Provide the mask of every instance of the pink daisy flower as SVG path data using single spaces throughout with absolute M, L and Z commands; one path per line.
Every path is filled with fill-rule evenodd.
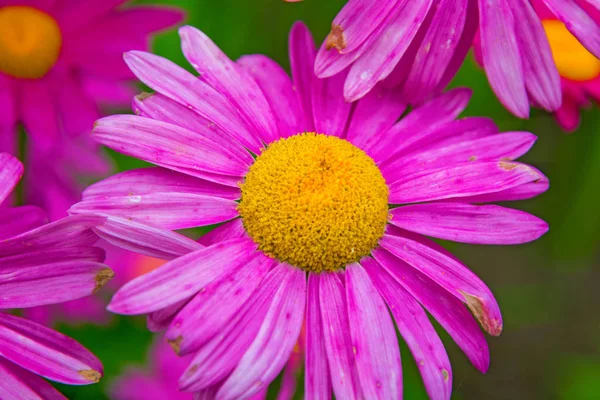
M 87 135 L 96 119 L 101 115 L 100 106 L 125 106 L 132 96 L 131 74 L 122 59 L 123 52 L 129 50 L 144 50 L 148 48 L 151 33 L 174 25 L 182 19 L 182 13 L 175 9 L 148 6 L 120 7 L 126 0 L 56 0 L 0 0 L 0 110 L 0 151 L 18 155 L 18 127 L 21 123 L 28 136 L 26 156 L 31 162 L 25 182 L 28 204 L 36 204 L 47 210 L 52 220 L 64 216 L 68 207 L 78 200 L 82 188 L 79 183 L 82 176 L 106 175 L 111 167 L 99 152 L 99 146 L 91 141 Z
M 146 314 L 154 330 L 166 329 L 166 338 L 180 355 L 193 355 L 179 382 L 181 390 L 197 392 L 198 398 L 243 399 L 262 392 L 288 363 L 304 325 L 305 389 L 306 398 L 351 398 L 401 398 L 402 373 L 394 320 L 417 361 L 430 397 L 447 400 L 451 393 L 452 371 L 446 352 L 424 310 L 428 310 L 450 334 L 478 370 L 485 372 L 489 364 L 488 345 L 476 321 L 492 336 L 502 332 L 500 309 L 490 290 L 469 269 L 440 246 L 421 235 L 476 244 L 516 244 L 535 240 L 548 230 L 545 222 L 524 212 L 486 203 L 534 197 L 548 189 L 548 179 L 534 167 L 514 161 L 532 146 L 536 138 L 528 132 L 500 133 L 491 120 L 483 118 L 456 119 L 466 106 L 471 92 L 461 88 L 445 93 L 398 119 L 406 109 L 395 93 L 378 88 L 357 103 L 346 103 L 342 94 L 343 78 L 317 79 L 313 71 L 316 49 L 306 26 L 297 23 L 289 36 L 292 79 L 271 58 L 252 54 L 233 63 L 206 35 L 191 27 L 180 28 L 183 52 L 200 77 L 158 56 L 140 52 L 127 52 L 125 61 L 140 79 L 157 93 L 137 96 L 134 101 L 135 115 L 112 116 L 97 120 L 92 134 L 96 140 L 126 154 L 154 163 L 157 167 L 127 171 L 91 186 L 70 212 L 107 215 L 107 221 L 96 229 L 102 236 L 122 246 L 149 255 L 175 258 L 165 265 L 125 285 L 114 295 L 108 310 L 125 315 Z M 221 224 L 197 243 L 169 230 Z
M 592 100 L 596 102 L 600 101 L 600 60 L 586 49 L 567 28 L 541 1 L 533 1 L 537 13 L 541 19 L 551 47 L 552 55 L 560 76 L 563 98 L 562 106 L 555 113 L 557 121 L 564 130 L 568 132 L 575 131 L 579 125 L 580 119 L 579 112 L 580 108 L 589 107 Z M 586 7 L 587 12 L 596 22 L 600 22 L 600 12 L 590 7 Z
M 350 0 L 333 21 L 331 32 L 320 49 L 315 66 L 316 74 L 323 79 L 345 71 L 344 92 L 347 101 L 353 101 L 364 96 L 379 82 L 387 78 L 387 86 L 398 86 L 404 100 L 416 104 L 445 88 L 457 72 L 474 40 L 478 29 L 481 43 L 483 64 L 492 88 L 504 106 L 515 115 L 522 118 L 528 118 L 530 103 L 550 111 L 556 111 L 561 105 L 560 80 L 542 24 L 529 0 L 384 0 L 380 1 Z M 596 0 L 543 0 L 581 44 L 596 56 L 600 56 L 600 26 L 588 12 L 598 10 L 599 5 Z
M 18 309 L 63 302 L 92 294 L 112 278 L 113 272 L 103 264 L 104 252 L 100 249 L 92 246 L 98 239 L 91 229 L 104 219 L 92 216 L 74 216 L 47 224 L 45 215 L 40 209 L 30 206 L 12 208 L 0 208 L 0 306 L 2 310 Z M 97 382 L 102 377 L 102 365 L 96 357 L 74 340 L 48 328 L 23 318 L 0 312 L 0 399 L 65 399 L 62 395 L 40 376 L 58 382 L 75 385 L 83 385 Z M 0 153 L 0 203 L 8 196 L 19 180 L 23 172 L 23 167 L 17 159 L 5 153 Z

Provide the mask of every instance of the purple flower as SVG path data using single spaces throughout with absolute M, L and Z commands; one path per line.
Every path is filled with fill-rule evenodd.
M 487 343 L 476 321 L 492 336 L 502 332 L 500 309 L 490 290 L 469 269 L 440 246 L 421 235 L 476 244 L 516 244 L 535 240 L 548 230 L 545 222 L 524 212 L 482 203 L 527 199 L 546 191 L 548 179 L 534 167 L 514 161 L 531 148 L 536 138 L 528 132 L 499 133 L 492 121 L 484 118 L 456 119 L 466 106 L 471 92 L 459 88 L 441 95 L 399 119 L 406 108 L 395 93 L 378 87 L 357 103 L 346 103 L 342 91 L 345 75 L 317 80 L 313 71 L 316 49 L 306 26 L 297 23 L 290 34 L 291 79 L 273 60 L 261 55 L 248 55 L 233 63 L 206 35 L 191 27 L 180 28 L 184 55 L 200 74 L 199 78 L 165 59 L 143 52 L 128 52 L 124 58 L 137 76 L 157 93 L 137 96 L 134 101 L 135 116 L 119 115 L 97 120 L 92 134 L 96 140 L 126 154 L 153 163 L 154 167 L 124 172 L 89 187 L 71 213 L 107 215 L 107 221 L 96 229 L 103 238 L 128 249 L 173 260 L 124 286 L 113 297 L 109 310 L 123 314 L 147 314 L 151 330 L 166 330 L 167 339 L 179 354 L 193 357 L 179 381 L 180 388 L 208 398 L 230 399 L 247 398 L 264 390 L 286 365 L 305 325 L 306 398 L 341 398 L 400 398 L 402 390 L 401 362 L 393 318 L 417 361 L 431 398 L 450 398 L 452 374 L 447 354 L 424 309 L 428 310 L 450 334 L 478 370 L 485 372 L 490 364 Z M 197 243 L 169 230 L 221 224 Z
M 350 0 L 333 21 L 331 31 L 319 52 L 315 66 L 316 74 L 322 78 L 348 71 L 344 86 L 345 97 L 349 102 L 361 98 L 379 82 L 387 78 L 385 85 L 399 87 L 404 101 L 419 104 L 431 95 L 444 89 L 457 72 L 474 40 L 477 32 L 481 44 L 483 64 L 491 86 L 504 106 L 515 115 L 522 118 L 528 118 L 530 103 L 555 112 L 561 105 L 560 80 L 542 24 L 529 0 Z M 574 36 L 595 56 L 600 56 L 600 26 L 589 13 L 598 11 L 598 2 L 590 0 L 543 0 Z
M 126 106 L 134 91 L 131 81 L 133 76 L 122 59 L 123 52 L 129 50 L 144 50 L 148 48 L 151 34 L 171 26 L 182 19 L 182 12 L 176 9 L 147 6 L 120 7 L 126 0 L 59 0 L 53 1 L 31 0 L 0 0 L 0 110 L 0 151 L 18 155 L 18 127 L 21 123 L 28 135 L 27 151 L 28 166 L 24 184 L 28 204 L 35 204 L 45 208 L 52 220 L 65 216 L 67 208 L 80 198 L 82 176 L 87 179 L 92 175 L 107 175 L 111 166 L 101 154 L 99 146 L 89 139 L 88 133 L 91 129 L 94 121 L 101 116 L 101 107 Z
M 105 219 L 101 217 L 89 216 L 69 217 L 46 225 L 45 214 L 37 207 L 23 206 L 12 208 L 0 207 L 0 309 L 7 310 L 59 303 L 89 295 L 95 292 L 113 277 L 113 272 L 103 264 L 104 252 L 92 245 L 98 240 L 92 229 Z M 96 357 L 74 340 L 48 328 L 23 318 L 0 312 L 0 399 L 31 398 L 55 399 L 64 397 L 39 376 L 58 382 L 75 385 L 83 385 L 97 382 L 102 377 L 102 365 Z M 22 175 L 23 168 L 20 162 L 6 153 L 0 153 L 0 203 L 10 194 Z

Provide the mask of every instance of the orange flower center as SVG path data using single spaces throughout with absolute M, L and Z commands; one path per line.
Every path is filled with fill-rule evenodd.
M 560 75 L 565 78 L 576 81 L 588 81 L 600 75 L 600 60 L 592 54 L 571 34 L 563 23 L 557 20 L 544 20 L 542 22 L 549 41 L 554 60 Z
M 43 77 L 56 64 L 62 43 L 62 36 L 58 25 L 54 18 L 39 10 L 28 6 L 9 6 L 0 8 L 0 71 L 16 78 L 35 79 Z

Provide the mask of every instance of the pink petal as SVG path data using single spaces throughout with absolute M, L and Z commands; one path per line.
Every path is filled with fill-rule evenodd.
M 390 203 L 398 204 L 429 201 L 452 198 L 461 198 L 506 190 L 541 179 L 543 175 L 533 168 L 525 164 L 503 161 L 498 162 L 476 162 L 431 170 L 419 171 L 405 171 L 407 175 L 390 185 Z
M 28 80 L 20 82 L 21 91 L 20 96 L 20 110 L 22 122 L 26 133 L 31 136 L 33 142 L 36 147 L 45 152 L 49 152 L 56 144 L 59 139 L 60 133 L 60 124 L 58 111 L 53 93 L 51 78 L 48 76 L 44 78 L 36 80 Z
M 0 301 L 0 308 L 4 309 L 15 308 L 23 308 L 49 304 L 56 304 L 90 295 L 96 292 L 114 276 L 113 270 L 98 262 L 82 260 L 74 260 L 45 263 L 43 256 L 40 255 L 36 264 L 31 266 L 16 266 L 2 259 L 2 268 L 0 268 L 0 290 L 2 294 Z
M 402 336 L 412 352 L 423 379 L 429 397 L 434 400 L 449 400 L 452 392 L 452 375 L 450 362 L 443 345 L 422 306 L 384 269 L 373 258 L 365 258 L 360 262 L 366 270 L 388 305 L 393 315 Z
M 102 223 L 106 217 L 96 216 L 72 216 L 42 226 L 15 237 L 0 242 L 0 257 L 4 257 L 25 252 L 30 252 L 33 248 L 37 251 L 59 247 L 66 248 L 84 246 L 89 246 L 95 243 L 99 238 L 93 233 L 92 229 Z
M 95 140 L 124 154 L 139 158 L 166 167 L 179 167 L 189 170 L 236 176 L 242 176 L 246 173 L 248 165 L 240 160 L 232 153 L 215 142 L 195 132 L 168 123 L 132 115 L 117 115 L 100 119 L 96 122 L 92 134 Z
M 478 4 L 477 5 L 478 0 L 469 0 L 466 6 L 466 22 L 461 36 L 456 46 L 456 49 L 452 58 L 446 66 L 444 74 L 439 83 L 436 91 L 441 91 L 445 89 L 455 76 L 461 66 L 473 44 L 479 25 Z
M 226 222 L 207 233 L 198 239 L 198 243 L 207 246 L 229 239 L 241 237 L 241 236 L 245 235 L 245 230 L 241 218 L 239 218 L 234 220 Z
M 38 266 L 43 263 L 44 265 L 72 261 L 92 261 L 100 263 L 104 261 L 106 257 L 105 251 L 98 247 L 58 247 L 50 249 L 46 249 L 38 251 L 30 251 L 7 257 L 2 257 L 2 266 L 0 266 L 0 273 L 5 272 L 4 268 L 17 268 Z
M 437 127 L 427 140 L 417 146 L 413 146 L 409 149 L 404 150 L 409 154 L 416 153 L 432 148 L 448 146 L 493 135 L 500 132 L 493 119 L 485 117 L 466 117 L 464 118 L 452 121 Z
M 579 107 L 576 102 L 572 101 L 571 99 L 565 98 L 562 105 L 556 112 L 555 117 L 561 128 L 568 132 L 573 132 L 579 127 L 580 123 L 580 112 Z
M 400 101 L 400 97 L 396 91 L 386 89 L 378 85 L 356 104 L 350 120 L 346 139 L 363 150 L 371 148 L 381 137 L 383 133 L 390 129 L 406 109 L 406 105 Z
M 215 336 L 197 352 L 188 368 L 179 381 L 180 389 L 187 391 L 195 391 L 208 388 L 217 384 L 234 370 L 256 337 L 271 305 L 276 296 L 279 302 L 284 294 L 278 289 L 282 286 L 287 287 L 285 276 L 290 280 L 289 266 L 281 264 L 270 271 L 250 298 L 221 331 L 219 335 Z
M 322 44 L 318 52 L 314 70 L 317 77 L 321 78 L 325 78 L 333 76 L 345 70 L 353 63 L 357 60 L 369 49 L 380 40 L 381 36 L 385 35 L 389 26 L 397 17 L 404 7 L 406 3 L 395 1 L 387 1 L 378 2 L 376 7 L 383 5 L 387 7 L 393 6 L 385 15 L 381 15 L 382 19 L 381 23 L 373 26 L 363 26 L 362 29 L 367 30 L 372 30 L 369 34 L 365 36 L 357 48 L 346 51 L 339 48 L 346 44 L 343 41 L 343 27 L 335 27 L 332 23 L 332 30 L 330 34 Z M 334 50 L 332 46 L 337 46 L 338 48 Z
M 67 43 L 75 41 L 82 44 L 86 42 L 97 50 L 107 54 L 109 48 L 116 45 L 120 42 L 129 42 L 133 39 L 141 44 L 137 46 L 128 46 L 120 52 L 134 49 L 145 50 L 148 46 L 151 34 L 173 26 L 182 20 L 185 16 L 181 9 L 173 8 L 137 5 L 134 7 L 130 7 L 109 13 L 104 17 L 93 22 L 79 30 L 76 34 L 69 36 Z
M 520 51 L 522 58 L 525 83 L 528 92 L 535 102 L 548 111 L 555 111 L 561 106 L 561 94 L 560 77 L 553 59 L 549 43 L 541 21 L 530 3 L 525 0 L 509 0 L 515 19 L 520 22 L 515 24 L 515 28 Z
M 359 47 L 369 36 L 385 19 L 394 8 L 395 1 L 384 1 L 372 2 L 369 0 L 349 0 L 342 10 L 337 14 L 332 23 L 332 33 L 327 37 L 327 42 L 331 41 L 336 48 L 329 51 L 338 51 L 342 53 L 348 53 L 353 51 Z
M 488 135 L 472 140 L 462 137 L 466 140 L 446 145 L 448 141 L 443 141 L 438 145 L 434 144 L 422 150 L 417 149 L 411 155 L 396 158 L 394 162 L 387 164 L 382 169 L 384 176 L 398 179 L 411 174 L 416 173 L 420 170 L 440 168 L 450 165 L 456 165 L 478 161 L 507 161 L 516 159 L 528 152 L 538 138 L 529 132 L 508 132 L 508 133 Z M 389 178 L 392 183 L 396 179 Z M 484 133 L 488 132 L 478 131 Z
M 61 26 L 65 31 L 65 33 L 77 30 L 93 20 L 107 14 L 115 8 L 127 0 L 107 0 L 100 2 L 71 2 L 69 7 L 65 7 L 61 9 L 57 16 L 57 19 Z
M 482 203 L 506 201 L 523 200 L 535 197 L 548 190 L 549 186 L 549 180 L 538 170 L 536 170 L 540 176 L 537 180 L 496 192 L 492 192 L 484 194 L 459 198 L 449 199 L 445 201 L 457 201 L 463 203 Z
M 328 363 L 324 340 L 319 298 L 319 285 L 320 279 L 318 274 L 310 273 L 308 278 L 306 319 L 305 324 L 305 350 L 305 397 L 318 400 L 330 400 L 332 391 L 330 376 L 328 369 Z
M 275 379 L 282 369 L 290 356 L 297 341 L 304 318 L 306 291 L 306 274 L 302 269 L 290 266 L 285 266 L 285 273 L 282 283 L 274 296 L 268 311 L 256 336 L 236 367 L 220 388 L 217 397 L 230 398 L 239 398 L 249 396 L 259 391 L 263 386 L 267 386 Z
M 385 235 L 380 241 L 380 245 L 387 250 L 433 280 L 461 301 L 467 304 L 484 329 L 491 335 L 498 336 L 502 331 L 502 319 L 499 307 L 493 295 L 487 286 L 473 273 L 464 265 L 456 259 L 436 250 L 421 242 L 404 237 Z
M 182 235 L 171 231 L 153 227 L 140 223 L 117 217 L 107 217 L 105 222 L 98 226 L 95 230 L 100 237 L 112 244 L 127 250 L 156 258 L 169 260 L 203 248 L 203 246 L 192 240 Z
M 314 77 L 313 67 L 316 54 L 316 48 L 310 31 L 303 22 L 295 22 L 289 34 L 289 57 L 293 84 L 305 114 L 306 126 L 306 131 L 314 131 L 314 120 L 312 112 L 313 108 L 312 103 L 312 89 Z
M 524 74 L 521 55 L 516 38 L 515 28 L 516 24 L 511 9 L 506 0 L 498 0 L 490 1 L 479 0 L 480 33 L 483 64 L 487 74 L 490 85 L 504 106 L 515 115 L 521 118 L 529 118 L 529 104 L 524 79 Z
M 235 200 L 240 198 L 240 189 L 217 184 L 159 167 L 153 167 L 126 171 L 119 173 L 92 185 L 86 188 L 82 196 L 84 201 L 96 197 L 114 197 L 152 194 L 157 193 L 187 193 L 218 197 L 226 199 Z
M 66 400 L 66 397 L 61 394 L 46 381 L 34 374 L 4 359 L 0 359 L 0 376 L 2 376 L 2 380 L 0 380 L 0 397 L 4 400 L 20 400 L 24 399 L 39 400 Z
M 411 142 L 407 147 L 400 146 L 400 149 L 394 152 L 395 154 L 389 157 L 383 152 L 381 157 L 387 157 L 384 161 L 379 163 L 381 171 L 389 182 L 393 182 L 399 179 L 403 176 L 404 171 L 395 167 L 404 164 L 406 159 L 419 154 L 446 146 L 459 145 L 472 140 L 487 137 L 498 132 L 498 128 L 491 119 L 480 117 L 468 117 L 461 119 L 447 122 L 429 129 L 424 129 L 417 139 Z M 388 147 L 394 142 L 390 141 Z
M 189 301 L 189 299 L 185 299 L 164 308 L 151 313 L 147 315 L 146 321 L 148 330 L 152 332 L 160 332 L 165 330 L 168 328 L 175 317 L 179 312 Z M 168 350 L 172 352 L 172 348 Z
M 265 256 L 261 252 L 257 252 L 241 266 L 228 275 L 222 277 L 207 286 L 200 292 L 177 314 L 165 336 L 168 341 L 176 344 L 178 354 L 184 355 L 196 350 L 219 332 L 240 309 L 259 285 L 265 276 L 274 265 L 275 261 Z M 223 307 L 224 303 L 228 307 Z
M 106 79 L 121 82 L 130 80 L 134 78 L 132 71 L 123 61 L 123 52 L 115 52 L 117 51 L 106 54 L 101 52 L 96 52 L 87 57 L 83 60 L 78 60 L 73 57 L 69 61 L 86 75 L 96 76 L 102 79 Z M 142 43 L 138 43 L 133 47 L 140 47 Z M 127 45 L 127 49 L 130 50 L 131 46 Z
M 425 307 L 442 326 L 463 351 L 476 368 L 482 372 L 486 372 L 489 366 L 489 352 L 487 343 L 483 334 L 477 323 L 467 308 L 455 297 L 432 280 L 412 267 L 380 247 L 373 251 L 372 255 L 399 284 Z M 405 330 L 400 333 L 410 341 L 410 334 Z M 363 265 L 372 271 L 371 264 L 363 260 Z M 419 331 L 419 336 L 424 335 Z M 412 346 L 410 351 L 415 351 Z M 428 348 L 423 350 L 432 350 Z M 436 354 L 440 355 L 438 350 Z
M 568 0 L 543 0 L 546 6 L 555 14 L 558 19 L 562 21 L 570 32 L 593 54 L 597 57 L 600 57 L 600 24 L 591 17 L 576 1 Z
M 93 76 L 84 76 L 80 78 L 82 87 L 87 96 L 95 98 L 98 103 L 103 104 L 110 104 L 119 107 L 127 107 L 137 92 L 137 89 L 129 82 L 115 81 L 109 78 L 105 78 Z
M 535 240 L 548 231 L 548 224 L 542 220 L 530 214 L 520 211 L 494 205 L 483 205 L 479 206 L 459 203 L 430 203 L 428 204 L 410 205 L 391 210 L 390 222 L 398 227 L 425 235 L 459 242 L 479 244 L 520 244 Z
M 437 88 L 446 71 L 446 68 L 452 59 L 466 24 L 468 0 L 441 0 L 430 13 L 434 13 L 430 26 L 425 35 L 415 56 L 415 61 L 403 87 L 404 97 L 411 99 L 411 103 L 420 103 Z
M 371 45 L 351 67 L 344 88 L 344 95 L 347 101 L 354 101 L 362 97 L 374 87 L 376 83 L 386 78 L 396 66 L 407 49 L 425 18 L 433 1 L 429 0 L 418 1 L 404 0 L 399 0 L 396 6 L 398 10 L 395 18 L 387 23 L 386 29 L 379 36 L 376 42 Z
M 132 108 L 137 115 L 169 123 L 199 133 L 203 136 L 217 143 L 233 154 L 241 161 L 248 165 L 252 164 L 254 160 L 251 155 L 241 144 L 238 140 L 230 136 L 213 123 L 187 107 L 159 93 L 149 94 L 143 93 L 134 97 Z
M 100 117 L 100 112 L 92 97 L 88 97 L 84 92 L 79 82 L 73 77 L 65 77 L 59 81 L 60 89 L 57 93 L 57 102 L 63 128 L 68 135 L 75 136 L 89 133 L 93 127 L 94 121 Z
M 186 298 L 190 297 L 217 279 L 234 270 L 244 263 L 255 250 L 257 245 L 245 237 L 224 242 L 189 253 L 165 264 L 158 268 L 127 283 L 114 295 L 108 309 L 112 312 L 129 315 L 149 313 L 166 307 Z
M 303 355 L 297 344 L 292 353 L 285 366 L 282 376 L 280 388 L 276 400 L 293 400 L 297 391 L 298 381 L 301 370 Z M 251 397 L 254 398 L 264 392 L 263 398 L 266 398 L 268 386 Z M 302 340 L 302 333 L 299 341 Z
M 279 138 L 275 121 L 268 103 L 255 81 L 241 68 L 233 62 L 202 32 L 190 26 L 186 26 L 179 29 L 183 53 L 192 66 L 200 73 L 202 79 L 230 100 L 243 114 L 245 120 L 258 136 L 267 144 Z
M 455 119 L 466 107 L 472 93 L 469 89 L 463 88 L 457 88 L 442 94 L 428 102 L 417 108 L 404 117 L 387 132 L 386 138 L 373 143 L 373 148 L 364 148 L 378 163 L 397 154 L 401 151 L 430 138 L 432 132 L 436 132 L 436 128 Z M 394 145 L 393 149 L 389 149 L 392 144 Z
M 150 87 L 165 96 L 192 110 L 204 118 L 214 123 L 220 128 L 256 154 L 262 146 L 259 138 L 249 131 L 246 124 L 239 115 L 236 110 L 224 96 L 207 84 L 180 67 L 166 59 L 147 53 L 132 50 L 124 55 L 125 61 L 137 78 Z
M 347 74 L 343 73 L 330 78 L 322 79 L 314 79 L 311 93 L 315 128 L 315 132 L 343 138 L 345 135 L 345 131 L 352 106 L 352 104 L 346 102 L 343 96 L 343 87 L 346 75 Z
M 238 216 L 237 208 L 238 204 L 234 201 L 215 197 L 191 193 L 173 192 L 158 192 L 149 194 L 134 194 L 121 196 L 101 197 L 90 197 L 75 205 L 70 208 L 70 214 L 91 214 L 110 215 L 144 223 L 164 229 L 182 229 L 215 224 L 229 220 Z
M 384 302 L 363 267 L 356 263 L 346 266 L 346 292 L 350 333 L 352 341 L 352 347 L 363 392 L 365 397 L 371 399 L 389 399 L 402 397 L 402 372 L 399 348 L 394 325 Z
M 8 197 L 23 175 L 23 166 L 18 159 L 6 153 L 0 153 L 0 204 Z
M 22 318 L 0 313 L 0 355 L 28 370 L 54 381 L 74 385 L 84 385 L 97 382 L 102 377 L 102 365 L 96 357 L 81 345 L 74 340 L 53 330 Z
M 237 61 L 254 79 L 261 89 L 273 112 L 273 116 L 277 125 L 277 134 L 281 137 L 287 137 L 305 131 L 306 127 L 305 114 L 302 110 L 300 100 L 289 76 L 281 66 L 271 59 L 262 55 L 248 55 L 242 57 Z
M 323 339 L 329 363 L 329 369 L 335 397 L 342 399 L 359 399 L 363 397 L 360 385 L 358 372 L 352 350 L 352 340 L 349 333 L 350 328 L 344 287 L 338 276 L 332 273 L 324 273 L 314 276 L 318 278 L 320 307 L 323 326 Z

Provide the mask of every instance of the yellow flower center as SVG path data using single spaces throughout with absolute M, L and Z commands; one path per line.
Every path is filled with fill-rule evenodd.
M 571 34 L 563 23 L 557 20 L 543 20 L 542 22 L 549 41 L 554 60 L 560 75 L 565 78 L 576 81 L 585 81 L 590 80 L 596 77 L 600 74 L 600 60 L 592 54 Z
M 24 6 L 8 6 L 0 8 L 0 72 L 19 78 L 36 79 L 44 76 L 54 65 L 58 57 L 62 43 L 62 36 L 57 22 L 49 15 L 35 8 Z
M 259 155 L 247 174 L 241 187 L 242 197 L 238 208 L 247 232 L 263 252 L 279 260 L 312 272 L 335 271 L 369 254 L 383 235 L 388 215 L 388 202 L 389 190 L 379 169 L 370 157 L 349 142 L 335 137 L 312 133 L 304 133 L 274 142 Z

